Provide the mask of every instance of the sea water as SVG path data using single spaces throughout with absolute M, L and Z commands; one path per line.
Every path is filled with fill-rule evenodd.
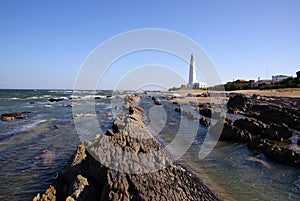
M 72 91 L 64 90 L 0 90 L 0 114 L 6 113 L 27 111 L 32 112 L 27 119 L 7 122 L 0 121 L 0 200 L 31 200 L 38 193 L 44 192 L 59 173 L 63 173 L 71 156 L 75 152 L 77 145 L 81 143 L 75 127 L 72 112 L 72 100 L 85 100 L 94 99 L 94 92 L 84 91 L 74 95 Z M 205 183 L 224 200 L 300 200 L 300 170 L 294 167 L 277 164 L 270 161 L 263 155 L 249 151 L 244 144 L 219 142 L 208 156 L 204 159 L 200 160 L 198 156 L 200 148 L 207 132 L 206 128 L 199 125 L 198 132 L 189 149 L 178 161 L 195 173 Z M 165 146 L 173 140 L 177 132 L 181 119 L 180 113 L 174 111 L 176 106 L 171 103 L 165 103 L 159 107 L 166 111 L 167 121 L 162 129 L 156 136 Z M 113 121 L 114 114 L 119 107 L 111 105 L 111 99 L 106 97 L 104 91 L 95 102 L 95 111 L 102 130 L 110 129 Z M 149 95 L 144 95 L 138 104 L 145 109 L 144 115 L 146 124 L 149 125 L 148 113 L 154 105 Z M 49 102 L 49 98 L 60 98 L 63 100 L 56 102 Z

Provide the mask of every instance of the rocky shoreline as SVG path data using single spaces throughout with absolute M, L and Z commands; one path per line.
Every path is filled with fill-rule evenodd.
M 131 96 L 127 101 L 125 107 L 130 113 L 124 114 L 114 120 L 113 129 L 98 137 L 92 142 L 88 142 L 84 145 L 79 145 L 77 150 L 71 159 L 69 165 L 64 174 L 58 175 L 50 187 L 42 195 L 38 194 L 33 200 L 35 201 L 58 200 L 83 200 L 87 201 L 102 200 L 204 200 L 221 200 L 212 192 L 194 175 L 178 164 L 174 163 L 169 155 L 164 150 L 162 145 L 154 137 L 144 124 L 142 115 L 143 109 L 135 105 L 139 100 L 139 96 Z M 107 162 L 111 163 L 105 164 Z
M 273 97 L 265 97 L 257 95 L 247 96 L 243 94 L 235 94 L 231 94 L 227 104 L 228 113 L 243 115 L 245 117 L 235 120 L 225 119 L 223 131 L 220 137 L 220 141 L 229 141 L 233 142 L 246 143 L 249 149 L 259 153 L 262 153 L 270 159 L 276 162 L 300 167 L 300 155 L 298 149 L 291 146 L 300 145 L 299 135 L 300 125 L 300 99 L 295 98 Z M 211 112 L 210 107 L 206 105 L 201 104 L 199 109 L 200 113 L 209 117 Z M 210 131 L 212 133 L 215 131 L 213 126 Z M 214 126 L 218 128 L 218 123 Z

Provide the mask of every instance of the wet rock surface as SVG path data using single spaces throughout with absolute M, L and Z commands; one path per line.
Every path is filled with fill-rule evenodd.
M 129 113 L 116 118 L 113 124 L 112 130 L 108 130 L 105 134 L 97 136 L 93 142 L 87 141 L 85 146 L 80 145 L 70 161 L 69 165 L 65 173 L 58 176 L 50 187 L 44 194 L 36 196 L 33 200 L 37 201 L 42 200 L 84 200 L 88 201 L 101 200 L 206 200 L 219 200 L 198 178 L 178 164 L 174 163 L 168 153 L 164 150 L 162 145 L 156 140 L 144 124 L 142 116 L 143 109 L 135 106 L 140 97 L 133 96 L 126 102 L 125 107 L 129 109 Z
M 1 120 L 4 121 L 12 121 L 17 120 L 24 119 L 30 116 L 31 112 L 19 112 L 15 113 L 9 113 L 1 114 Z
M 246 143 L 249 148 L 250 149 L 261 152 L 274 161 L 281 163 L 300 166 L 300 153 L 295 149 L 291 148 L 291 143 L 290 138 L 297 134 L 292 130 L 300 130 L 300 98 L 264 97 L 253 95 L 251 98 L 241 94 L 232 94 L 227 105 L 228 109 L 228 113 L 240 113 L 248 118 L 244 118 L 238 119 L 234 121 L 226 119 L 224 123 L 224 128 L 220 140 Z

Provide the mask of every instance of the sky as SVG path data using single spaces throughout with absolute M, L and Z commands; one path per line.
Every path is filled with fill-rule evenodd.
M 196 42 L 209 56 L 215 65 L 221 79 L 223 83 L 237 79 L 264 79 L 279 74 L 295 76 L 296 71 L 300 70 L 300 1 L 296 0 L 209 0 L 205 1 L 197 0 L 182 1 L 176 0 L 162 0 L 143 1 L 139 0 L 117 1 L 85 1 L 69 0 L 65 1 L 57 0 L 46 1 L 34 0 L 0 0 L 0 88 L 41 89 L 72 89 L 83 64 L 94 49 L 116 35 L 132 30 L 148 28 L 156 28 L 170 30 L 186 36 Z M 99 80 L 97 87 L 105 89 L 114 88 L 120 79 L 137 67 L 154 63 L 167 66 L 181 76 L 183 80 L 188 81 L 188 64 L 173 56 L 162 52 L 146 51 L 125 56 L 113 64 Z M 196 57 L 196 62 L 201 63 L 201 59 Z

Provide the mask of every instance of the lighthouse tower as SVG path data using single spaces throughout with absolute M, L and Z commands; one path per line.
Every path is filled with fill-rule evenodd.
M 188 87 L 192 87 L 195 85 L 193 84 L 197 82 L 196 77 L 196 69 L 195 62 L 195 58 L 194 54 L 191 54 L 190 64 L 189 77 Z

